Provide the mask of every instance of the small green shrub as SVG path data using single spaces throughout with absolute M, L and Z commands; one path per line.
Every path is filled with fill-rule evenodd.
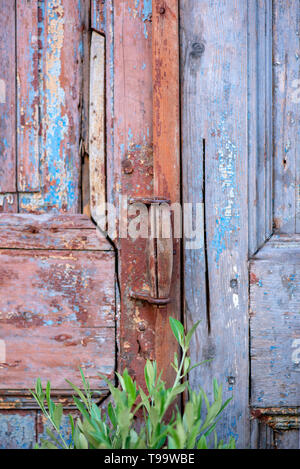
M 217 440 L 216 427 L 220 415 L 231 399 L 223 403 L 222 394 L 222 387 L 214 379 L 213 386 L 214 401 L 210 403 L 203 389 L 200 388 L 198 392 L 191 390 L 187 380 L 188 373 L 200 363 L 191 368 L 190 359 L 187 354 L 192 336 L 196 329 L 198 322 L 185 336 L 183 324 L 170 317 L 170 325 L 182 352 L 180 361 L 175 353 L 174 361 L 171 365 L 177 373 L 172 387 L 167 389 L 158 372 L 156 362 L 147 361 L 144 372 L 147 392 L 143 391 L 129 375 L 126 369 L 122 375 L 117 373 L 120 388 L 116 387 L 104 377 L 100 376 L 107 382 L 113 402 L 108 404 L 107 411 L 100 409 L 93 400 L 89 382 L 81 371 L 84 391 L 68 381 L 78 396 L 73 396 L 74 402 L 81 415 L 76 421 L 69 415 L 72 439 L 70 445 L 64 438 L 61 432 L 61 422 L 63 414 L 62 403 L 55 404 L 51 398 L 51 389 L 49 381 L 44 392 L 42 388 L 41 380 L 37 379 L 35 390 L 32 394 L 46 417 L 53 427 L 53 431 L 47 428 L 48 440 L 42 440 L 41 448 L 46 449 L 159 449 L 163 448 L 174 449 L 206 449 L 211 445 L 207 442 L 213 438 L 212 446 L 218 449 L 235 449 L 235 442 L 232 437 L 227 444 Z M 189 397 L 182 414 L 175 404 L 176 399 L 187 389 Z M 135 417 L 138 411 L 143 414 L 142 423 L 138 431 L 135 424 Z M 167 417 L 171 412 L 167 412 L 172 404 L 172 417 Z M 214 437 L 207 438 L 214 433 Z

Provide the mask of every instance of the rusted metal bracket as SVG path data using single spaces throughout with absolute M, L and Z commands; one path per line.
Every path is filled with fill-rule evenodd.
M 128 199 L 130 204 L 143 204 L 149 207 L 150 230 L 149 237 L 147 241 L 147 248 L 146 252 L 147 258 L 147 270 L 150 292 L 146 291 L 135 292 L 131 290 L 130 297 L 133 299 L 143 301 L 159 307 L 163 307 L 171 302 L 170 294 L 173 266 L 173 241 L 170 205 L 170 200 L 163 197 L 140 197 Z

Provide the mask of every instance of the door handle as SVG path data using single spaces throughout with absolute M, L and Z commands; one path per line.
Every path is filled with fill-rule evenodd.
M 131 291 L 130 296 L 134 299 L 144 301 L 157 306 L 162 307 L 171 302 L 170 293 L 173 268 L 173 240 L 172 223 L 170 207 L 170 200 L 163 197 L 155 197 L 151 198 L 138 198 L 130 199 L 128 203 L 144 203 L 148 208 L 148 212 L 150 223 L 150 233 L 147 242 L 147 247 L 146 251 L 147 259 L 147 274 L 149 285 L 149 291 Z

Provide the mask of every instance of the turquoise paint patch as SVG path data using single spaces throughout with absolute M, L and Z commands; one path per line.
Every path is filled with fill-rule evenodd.
M 224 114 L 218 127 L 218 130 L 212 129 L 211 135 L 219 135 L 219 143 L 217 151 L 218 163 L 218 182 L 221 186 L 224 197 L 218 204 L 217 211 L 216 227 L 212 243 L 212 247 L 216 253 L 216 263 L 218 264 L 221 255 L 226 248 L 226 244 L 230 239 L 233 233 L 237 233 L 240 227 L 240 212 L 237 203 L 237 167 L 236 169 L 238 151 L 235 143 L 233 143 L 225 126 L 226 114 Z M 223 201 L 225 201 L 225 206 Z

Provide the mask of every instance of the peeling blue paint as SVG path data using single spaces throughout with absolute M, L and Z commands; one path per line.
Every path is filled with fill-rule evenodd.
M 219 183 L 225 196 L 224 199 L 225 203 L 218 203 L 217 212 L 216 227 L 214 237 L 212 241 L 212 247 L 216 253 L 216 263 L 218 264 L 221 255 L 226 249 L 227 244 L 232 234 L 238 232 L 240 225 L 240 212 L 236 201 L 238 200 L 237 193 L 237 159 L 238 151 L 235 143 L 232 141 L 225 124 L 227 115 L 225 113 L 222 117 L 217 129 L 212 129 L 210 134 L 214 135 L 218 134 L 219 138 L 219 143 L 217 152 L 218 164 L 218 174 L 216 183 Z

